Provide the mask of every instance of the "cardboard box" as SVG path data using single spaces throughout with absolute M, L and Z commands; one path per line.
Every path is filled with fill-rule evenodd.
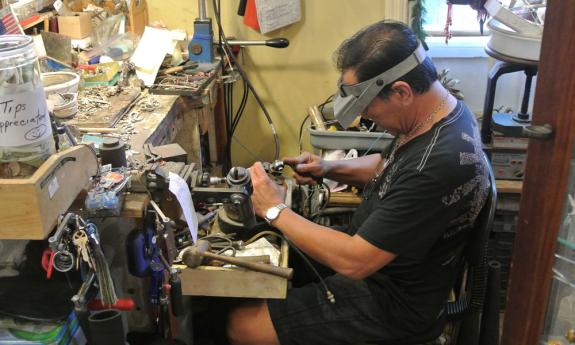
M 91 16 L 87 13 L 75 13 L 74 15 L 64 16 L 58 16 L 58 29 L 60 34 L 67 36 L 73 39 L 82 39 L 91 35 L 92 29 Z

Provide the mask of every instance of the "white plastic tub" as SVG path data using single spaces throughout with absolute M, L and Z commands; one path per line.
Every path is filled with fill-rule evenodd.
M 78 74 L 71 72 L 49 72 L 47 73 L 42 73 L 42 83 L 43 83 L 46 96 L 47 98 L 50 94 L 61 93 L 77 93 L 80 80 L 80 76 Z

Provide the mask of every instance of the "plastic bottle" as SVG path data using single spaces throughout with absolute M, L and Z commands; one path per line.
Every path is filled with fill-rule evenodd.
M 39 64 L 34 50 L 32 38 L 24 35 L 2 35 L 0 39 L 0 164 L 17 162 L 37 168 L 55 152 L 55 148 L 49 113 L 46 102 L 41 77 Z

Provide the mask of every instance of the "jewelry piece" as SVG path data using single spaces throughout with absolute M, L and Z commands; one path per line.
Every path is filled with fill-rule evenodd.
M 388 157 L 384 162 L 379 164 L 375 173 L 371 180 L 364 186 L 363 195 L 364 200 L 367 200 L 385 170 L 395 159 L 395 155 L 398 149 L 413 137 L 422 127 L 431 122 L 434 117 L 445 105 L 449 97 L 449 93 L 448 90 L 439 105 L 422 121 L 406 134 L 399 134 L 394 142 L 394 145 Z

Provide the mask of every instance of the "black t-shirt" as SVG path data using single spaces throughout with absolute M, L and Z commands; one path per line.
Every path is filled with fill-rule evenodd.
M 393 261 L 367 278 L 367 283 L 380 298 L 381 306 L 391 331 L 399 335 L 425 330 L 441 315 L 450 290 L 454 283 L 456 267 L 471 228 L 486 199 L 489 187 L 488 170 L 484 163 L 481 140 L 475 119 L 467 107 L 460 101 L 451 113 L 434 125 L 431 130 L 413 139 L 399 148 L 374 187 L 366 189 L 367 197 L 355 213 L 349 230 L 350 234 L 356 233 L 375 246 L 397 255 Z

